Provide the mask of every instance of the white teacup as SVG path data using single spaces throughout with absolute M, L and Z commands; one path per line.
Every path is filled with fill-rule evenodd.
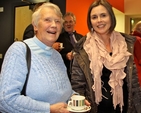
M 83 96 L 78 95 L 74 95 L 73 97 L 72 95 L 70 102 L 69 100 L 68 105 L 71 109 L 76 110 L 83 110 L 85 107 L 85 97 Z
M 65 48 L 63 47 L 63 43 L 60 43 L 60 49 L 61 49 Z

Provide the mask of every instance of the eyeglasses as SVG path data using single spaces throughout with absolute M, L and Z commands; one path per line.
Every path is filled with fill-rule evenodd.
M 57 24 L 61 24 L 61 22 L 62 24 L 61 19 L 55 19 L 51 18 L 47 18 L 44 20 L 48 23 L 52 23 L 53 21 Z

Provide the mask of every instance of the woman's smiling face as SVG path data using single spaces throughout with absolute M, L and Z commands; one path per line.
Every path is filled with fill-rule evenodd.
M 104 6 L 100 5 L 96 7 L 95 7 L 91 10 L 90 17 L 91 23 L 93 28 L 96 33 L 101 35 L 108 34 L 109 33 L 109 29 L 111 26 L 111 21 L 110 16 L 107 10 Z
M 40 13 L 39 19 L 38 21 L 38 25 L 36 26 L 34 26 L 35 32 L 36 30 L 36 35 L 38 38 L 40 40 L 45 44 L 49 46 L 53 46 L 52 45 L 58 38 L 62 29 L 62 22 L 61 17 L 59 17 L 53 9 L 49 8 L 43 8 Z

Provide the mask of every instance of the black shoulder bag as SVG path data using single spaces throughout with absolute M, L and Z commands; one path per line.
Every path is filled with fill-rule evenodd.
M 29 76 L 31 63 L 31 53 L 30 49 L 26 43 L 24 42 L 23 42 L 26 46 L 26 60 L 27 64 L 28 72 L 26 76 L 26 78 L 23 88 L 21 92 L 21 95 L 25 95 L 26 97 L 26 89 L 27 83 Z

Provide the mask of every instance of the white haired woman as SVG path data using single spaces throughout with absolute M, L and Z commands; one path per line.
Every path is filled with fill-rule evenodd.
M 56 50 L 52 48 L 53 43 L 56 41 L 62 29 L 62 14 L 58 6 L 54 4 L 50 3 L 45 3 L 35 11 L 32 16 L 32 22 L 34 29 L 36 33 L 34 37 L 23 41 L 30 47 L 31 53 L 31 63 L 30 72 L 26 89 L 26 96 L 22 95 L 21 92 L 23 88 L 28 70 L 27 67 L 25 53 L 26 55 L 26 45 L 22 42 L 14 42 L 8 50 L 5 56 L 4 61 L 2 67 L 0 79 L 1 79 L 0 86 L 0 112 L 17 113 L 70 113 L 67 109 L 67 102 L 70 98 L 75 92 L 72 90 L 71 85 L 68 78 L 66 68 L 63 61 L 61 56 Z

